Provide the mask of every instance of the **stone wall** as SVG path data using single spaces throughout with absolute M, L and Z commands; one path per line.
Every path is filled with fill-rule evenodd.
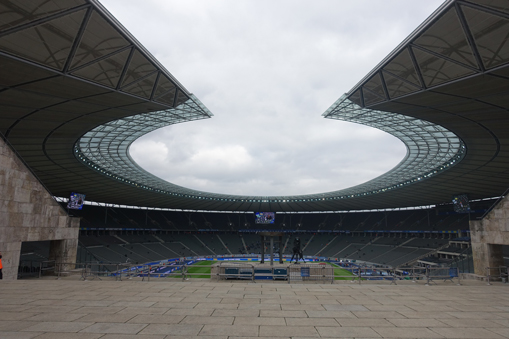
M 470 221 L 471 240 L 475 273 L 481 275 L 486 275 L 486 267 L 496 267 L 504 265 L 501 245 L 509 245 L 509 194 L 501 201 L 495 207 L 483 220 L 474 220 Z
M 20 257 L 21 243 L 25 241 L 70 240 L 69 245 L 76 247 L 71 249 L 67 248 L 67 260 L 74 254 L 75 261 L 79 228 L 79 219 L 69 217 L 67 213 L 55 200 L 6 143 L 0 137 L 0 249 L 2 253 L 3 273 L 4 279 L 12 280 L 17 278 L 17 271 Z

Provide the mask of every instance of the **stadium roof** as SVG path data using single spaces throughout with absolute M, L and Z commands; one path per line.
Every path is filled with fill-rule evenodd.
M 447 1 L 347 94 L 343 96 L 323 114 L 327 118 L 356 122 L 379 128 L 400 138 L 407 145 L 407 157 L 389 172 L 364 184 L 338 191 L 296 196 L 236 196 L 197 191 L 171 184 L 143 170 L 129 156 L 128 149 L 132 142 L 148 132 L 167 125 L 212 117 L 206 107 L 190 93 L 96 0 L 50 0 L 18 1 L 0 0 L 0 130 L 31 169 L 55 196 L 68 196 L 72 191 L 86 194 L 88 200 L 118 204 L 182 209 L 244 211 L 322 211 L 391 208 L 436 204 L 449 201 L 454 194 L 466 193 L 473 199 L 501 195 L 509 185 L 509 91 L 509 4 L 506 0 Z

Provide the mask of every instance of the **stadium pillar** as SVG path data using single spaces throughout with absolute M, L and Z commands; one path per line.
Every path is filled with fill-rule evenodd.
M 506 195 L 484 219 L 480 220 L 470 220 L 470 233 L 475 274 L 486 275 L 486 267 L 494 267 L 503 266 L 504 264 L 502 249 L 502 245 L 509 245 L 509 195 Z
M 19 262 L 20 262 L 21 242 L 3 242 L 5 239 L 0 237 L 0 247 L 2 254 L 2 263 L 3 267 L 2 271 L 4 280 L 16 280 L 17 278 Z M 0 231 L 1 234 L 1 228 Z
M 49 260 L 54 260 L 62 265 L 59 268 L 60 270 L 65 271 L 75 268 L 75 265 L 71 265 L 71 263 L 75 263 L 77 254 L 78 244 L 78 239 L 67 239 L 63 240 L 52 240 L 50 243 Z
M 496 267 L 503 266 L 504 264 L 502 248 L 502 245 L 491 244 L 483 243 L 472 243 L 472 248 L 474 268 L 474 273 L 481 275 L 486 275 L 486 267 Z
M 5 141 L 0 133 L 0 252 L 2 252 L 3 280 L 13 280 L 17 278 L 21 247 L 22 242 L 54 240 L 72 240 L 77 242 L 79 230 L 79 218 L 73 218 L 69 216 L 63 207 L 58 204 L 52 196 Z

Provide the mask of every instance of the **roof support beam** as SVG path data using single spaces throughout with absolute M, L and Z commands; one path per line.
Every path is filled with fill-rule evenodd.
M 476 44 L 469 27 L 466 21 L 464 14 L 462 10 L 458 3 L 456 3 L 455 6 L 456 11 L 465 35 L 466 36 L 471 48 L 472 52 L 474 56 L 479 69 L 483 74 L 486 71 Z
M 81 5 L 50 16 L 35 20 L 12 28 L 0 33 L 0 37 L 2 37 L 14 33 L 21 31 L 28 28 L 34 27 L 52 20 L 60 18 L 87 8 L 91 8 L 91 4 L 84 4 L 86 5 Z
M 77 49 L 80 43 L 92 13 L 92 9 L 93 8 L 89 7 L 82 21 L 81 26 L 75 38 L 69 54 L 63 69 L 62 72 L 65 74 L 67 74 L 72 61 L 75 55 Z

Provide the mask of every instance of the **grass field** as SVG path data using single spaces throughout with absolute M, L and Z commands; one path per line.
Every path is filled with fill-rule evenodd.
M 189 267 L 188 266 L 187 272 L 194 275 L 188 275 L 189 278 L 204 278 L 206 279 L 211 277 L 211 265 L 217 263 L 217 261 L 201 261 L 196 263 Z M 349 280 L 353 279 L 353 274 L 349 271 L 340 267 L 340 266 L 332 263 L 328 263 L 334 267 L 334 274 L 335 276 L 334 280 Z M 171 276 L 177 278 L 181 278 L 180 274 L 175 276 Z M 197 274 L 201 272 L 203 274 Z
M 334 280 L 352 280 L 354 275 L 349 271 L 340 267 L 341 266 L 332 263 L 328 263 L 334 267 L 334 274 L 335 276 Z
M 192 274 L 194 275 L 188 275 L 189 278 L 210 278 L 211 276 L 211 268 L 210 266 L 218 262 L 216 261 L 201 261 L 196 263 L 189 267 L 188 266 L 187 272 Z M 196 273 L 204 273 L 201 275 L 195 275 L 193 274 L 198 274 Z

